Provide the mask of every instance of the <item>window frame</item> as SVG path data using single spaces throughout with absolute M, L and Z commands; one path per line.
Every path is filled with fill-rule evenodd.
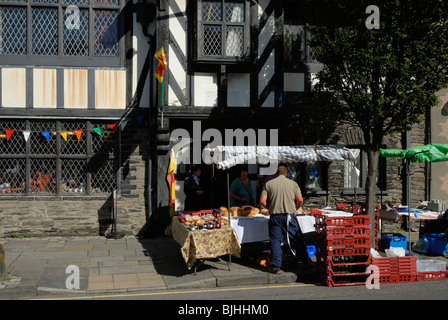
M 65 23 L 64 18 L 67 7 L 71 5 L 63 0 L 59 0 L 55 3 L 35 2 L 33 0 L 17 1 L 0 0 L 0 7 L 22 7 L 26 8 L 26 54 L 0 54 L 2 65 L 27 65 L 46 66 L 95 67 L 123 67 L 125 61 L 124 56 L 124 46 L 125 42 L 124 37 L 124 18 L 123 11 L 125 0 L 119 0 L 118 5 L 112 5 L 96 4 L 93 0 L 89 0 L 88 4 L 77 4 L 78 10 L 88 10 L 88 26 L 87 30 L 88 42 L 88 55 L 64 55 L 64 35 Z M 53 55 L 43 55 L 33 54 L 32 40 L 32 13 L 34 8 L 46 8 L 57 9 L 58 12 L 57 17 L 58 24 L 57 31 L 57 54 Z M 94 12 L 104 10 L 117 12 L 118 25 L 117 28 L 117 41 L 118 47 L 116 56 L 95 55 L 94 50 L 94 38 L 95 34 L 94 29 Z
M 328 163 L 320 161 L 314 161 L 313 163 L 318 167 L 320 171 L 318 176 L 320 176 L 319 180 L 319 185 L 316 187 L 309 187 L 310 181 L 307 171 L 309 167 L 309 162 L 305 162 L 287 163 L 286 165 L 288 172 L 288 176 L 298 184 L 301 190 L 303 195 L 325 195 L 328 191 L 328 180 L 329 170 Z M 291 173 L 294 170 L 296 174 L 294 177 Z
M 225 21 L 225 4 L 229 0 L 219 0 L 222 4 L 222 17 L 221 21 L 216 21 L 204 22 L 202 19 L 202 4 L 204 0 L 197 0 L 196 15 L 196 30 L 194 39 L 196 50 L 195 62 L 200 63 L 218 63 L 222 64 L 243 63 L 249 61 L 251 43 L 250 38 L 250 2 L 246 0 L 231 0 L 231 2 L 240 2 L 244 4 L 245 13 L 244 14 L 245 22 L 229 22 Z M 221 55 L 212 56 L 204 54 L 204 25 L 219 25 L 221 28 Z M 225 56 L 226 44 L 226 26 L 243 26 L 243 41 L 242 56 Z
M 315 57 L 314 49 L 310 46 L 311 34 L 309 30 L 309 26 L 303 19 L 288 11 L 288 12 L 285 16 L 283 32 L 284 44 L 284 51 L 283 55 L 285 72 L 306 72 L 309 68 L 310 65 L 322 65 Z M 295 33 L 290 32 L 288 31 L 295 27 L 301 29 L 300 40 L 301 44 L 300 57 L 298 61 L 294 59 L 295 55 L 294 46 L 294 42 L 289 43 Z M 288 50 L 289 46 L 291 50 Z
M 367 158 L 367 153 L 362 146 L 346 146 L 352 148 L 357 148 L 361 150 L 358 161 L 354 165 L 360 170 L 359 177 L 359 187 L 356 188 L 356 193 L 360 195 L 365 194 L 365 185 L 367 178 L 368 163 Z M 388 191 L 386 182 L 387 168 L 386 160 L 384 157 L 380 157 L 378 162 L 378 166 L 376 186 L 376 194 L 381 194 L 386 195 Z M 350 180 L 351 174 L 347 169 L 351 169 L 351 166 L 347 166 L 346 161 L 350 162 L 349 160 L 345 160 L 344 163 L 343 178 L 344 182 L 343 189 L 343 195 L 351 195 L 355 192 L 354 188 L 347 185 L 350 184 Z

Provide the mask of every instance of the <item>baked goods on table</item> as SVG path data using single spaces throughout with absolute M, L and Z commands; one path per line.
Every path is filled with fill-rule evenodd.
M 202 229 L 208 229 L 221 228 L 222 222 L 221 217 L 222 219 L 222 212 L 215 209 L 210 210 L 194 211 L 182 211 L 184 212 L 178 211 L 177 213 L 179 221 L 183 223 L 185 226 L 191 230 Z
M 214 209 L 198 211 L 178 211 L 178 215 L 179 221 L 183 223 L 186 227 L 192 230 L 200 229 L 201 230 L 219 228 L 223 225 L 229 225 L 229 221 L 227 219 L 223 219 L 223 217 L 228 217 L 228 211 L 226 207 L 222 206 L 218 209 Z M 230 216 L 248 217 L 252 217 L 260 214 L 265 215 L 269 215 L 268 209 L 261 207 L 259 208 L 248 205 L 246 205 L 239 207 L 230 207 Z

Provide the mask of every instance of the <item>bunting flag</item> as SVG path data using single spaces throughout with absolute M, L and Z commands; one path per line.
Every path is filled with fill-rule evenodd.
M 137 117 L 137 120 L 140 127 L 142 124 L 143 116 L 142 114 L 141 116 Z
M 14 132 L 16 130 L 10 129 L 5 129 L 6 133 L 6 138 L 8 142 L 11 136 Z
M 129 120 L 127 119 L 125 119 L 121 121 L 120 126 L 122 131 L 123 131 L 127 124 Z
M 167 176 L 167 180 L 169 185 L 169 205 L 170 215 L 172 218 L 175 214 L 175 181 L 174 172 L 176 168 L 176 162 L 175 155 L 173 150 L 171 150 L 170 162 L 169 164 Z
M 28 141 L 29 137 L 31 132 L 29 131 L 23 131 L 23 133 L 25 141 Z
M 65 141 L 67 141 L 67 131 L 61 131 L 59 132 L 61 136 L 62 136 Z
M 107 127 L 117 132 L 118 132 L 118 129 L 116 124 L 110 124 L 112 125 L 108 125 Z
M 98 128 L 92 128 L 92 132 L 93 131 L 99 135 L 100 136 L 102 136 L 101 128 L 97 127 Z
M 48 141 L 50 141 L 50 132 L 46 131 L 41 131 L 41 132 L 47 140 Z
M 80 141 L 82 134 L 83 130 L 75 130 L 75 133 L 78 141 Z

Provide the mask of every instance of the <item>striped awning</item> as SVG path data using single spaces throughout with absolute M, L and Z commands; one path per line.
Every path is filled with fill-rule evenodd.
M 286 163 L 312 161 L 341 161 L 345 160 L 354 161 L 359 157 L 360 149 L 349 149 L 341 146 L 333 145 L 301 145 L 297 146 L 218 146 L 214 148 L 207 148 L 207 151 L 213 153 L 217 152 L 222 153 L 222 160 L 216 163 L 218 169 L 227 169 L 240 164 L 256 164 L 266 164 L 271 162 Z

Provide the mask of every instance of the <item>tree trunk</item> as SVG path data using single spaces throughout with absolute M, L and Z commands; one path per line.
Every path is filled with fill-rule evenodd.
M 365 187 L 366 197 L 366 214 L 369 214 L 371 217 L 370 221 L 371 223 L 371 242 L 373 249 L 375 246 L 375 214 L 376 194 L 376 190 L 377 186 L 376 182 L 379 159 L 379 149 L 371 149 L 367 152 L 368 162 L 368 169 L 366 183 Z

